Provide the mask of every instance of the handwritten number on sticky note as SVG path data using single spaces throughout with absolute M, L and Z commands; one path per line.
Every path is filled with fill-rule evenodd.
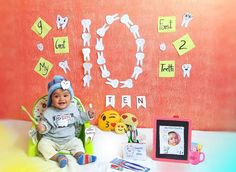
M 180 45 L 179 50 L 187 49 L 187 47 L 183 47 L 186 45 L 186 41 L 184 40 L 179 41 L 182 42 L 181 47 Z
M 40 30 L 39 34 L 41 35 L 43 30 L 42 23 L 41 19 L 37 24 L 37 26 Z

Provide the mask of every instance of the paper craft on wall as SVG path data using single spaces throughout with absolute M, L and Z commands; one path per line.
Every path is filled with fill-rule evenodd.
M 175 32 L 176 32 L 176 17 L 174 16 L 162 16 L 158 17 L 158 32 L 162 33 Z
M 137 95 L 136 100 L 137 109 L 140 107 L 146 108 L 146 97 L 144 96 L 138 96 Z
M 183 73 L 183 77 L 190 77 L 190 73 L 192 66 L 191 64 L 183 64 L 182 67 Z
M 83 19 L 82 18 L 81 23 L 83 27 L 83 33 L 85 33 L 87 31 L 88 34 L 90 32 L 91 20 L 89 19 Z
M 35 22 L 31 28 L 31 30 L 35 32 L 36 34 L 42 38 L 44 38 L 48 33 L 51 29 L 51 26 L 47 24 L 44 20 L 39 17 Z
M 83 56 L 83 60 L 86 61 L 90 61 L 90 48 L 83 48 L 82 50 Z
M 120 18 L 118 13 L 117 15 L 117 13 L 113 15 L 107 15 L 106 18 L 106 23 L 95 32 L 101 37 L 95 39 L 97 40 L 95 48 L 97 51 L 97 64 L 100 65 L 101 74 L 102 78 L 106 78 L 108 80 L 105 82 L 107 85 L 111 85 L 114 88 L 118 88 L 120 83 L 121 84 L 120 88 L 132 88 L 133 86 L 133 79 L 137 80 L 139 76 L 143 71 L 142 66 L 143 66 L 144 52 L 143 54 L 145 41 L 144 39 L 140 37 L 139 28 L 139 26 L 134 24 L 129 18 L 128 14 L 125 14 Z M 120 20 L 121 24 L 125 24 L 131 33 L 133 34 L 137 48 L 135 56 L 136 58 L 136 65 L 134 68 L 132 75 L 127 79 L 123 81 L 120 81 L 117 79 L 110 78 L 111 72 L 107 69 L 106 64 L 106 60 L 104 56 L 103 51 L 105 48 L 103 44 L 103 36 L 104 38 L 106 32 L 109 28 L 109 26 L 119 19 L 120 19 Z
M 189 35 L 190 34 L 185 34 L 185 35 L 173 42 L 173 44 L 179 55 L 182 55 L 188 52 L 194 48 L 195 48 L 195 45 Z
M 68 22 L 68 17 L 62 17 L 61 15 L 57 15 L 57 21 L 56 19 L 57 29 L 60 29 L 61 27 L 62 30 L 67 26 Z
M 92 64 L 88 62 L 84 62 L 86 63 L 83 63 L 84 72 L 84 76 L 86 74 L 91 75 L 91 71 L 90 73 L 92 66 Z
M 159 66 L 159 77 L 174 77 L 175 75 L 175 61 L 160 61 Z
M 83 44 L 84 47 L 87 46 L 85 45 L 90 46 L 90 44 L 91 34 L 89 33 L 84 33 L 82 34 Z
M 37 47 L 39 51 L 43 51 L 44 49 L 44 47 L 42 43 L 38 43 L 37 46 Z
M 46 78 L 51 70 L 53 66 L 53 64 L 48 61 L 42 57 L 41 57 L 34 69 L 34 71 L 41 75 L 42 77 Z
M 106 107 L 111 106 L 114 108 L 115 108 L 115 95 L 106 95 Z
M 160 45 L 160 49 L 161 51 L 165 51 L 166 49 L 166 44 L 165 43 L 161 43 Z
M 130 107 L 131 109 L 131 96 L 129 95 L 126 95 L 122 96 L 122 108 L 126 106 Z
M 67 36 L 65 37 L 55 37 L 53 38 L 54 44 L 54 52 L 57 54 L 69 53 L 69 41 Z
M 83 78 L 84 83 L 83 86 L 86 87 L 86 86 L 89 87 L 90 86 L 90 82 L 92 78 L 89 74 L 85 74 Z
M 188 25 L 192 19 L 193 19 L 192 14 L 187 12 L 187 13 L 184 14 L 182 20 L 181 26 L 184 27 L 188 27 Z
M 65 61 L 58 62 L 60 63 L 58 64 L 60 68 L 62 68 L 65 73 L 67 73 L 67 70 L 71 71 L 68 64 L 67 60 L 63 60 Z

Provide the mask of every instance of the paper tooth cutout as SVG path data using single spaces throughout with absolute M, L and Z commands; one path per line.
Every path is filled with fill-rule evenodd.
M 165 51 L 166 49 L 166 44 L 165 43 L 161 43 L 160 45 L 160 49 L 161 51 Z
M 193 18 L 191 13 L 185 13 L 183 16 L 181 26 L 188 27 L 188 25 Z
M 183 64 L 182 67 L 183 73 L 183 77 L 187 77 L 185 76 L 190 77 L 190 71 L 192 66 L 190 65 L 192 64 Z
M 90 128 L 86 128 L 85 131 L 85 141 L 88 143 L 92 142 L 95 134 L 96 132 L 95 127 L 88 127 Z
M 64 81 L 60 81 L 62 82 L 60 83 L 63 90 L 69 89 L 70 85 L 70 81 L 68 81 L 62 80 Z
M 110 76 L 110 71 L 107 70 L 106 65 L 102 65 L 104 66 L 100 66 L 100 67 L 102 74 L 102 78 L 106 78 Z
M 135 66 L 134 69 L 133 73 L 131 77 L 131 78 L 135 78 L 133 79 L 137 80 L 139 75 L 143 72 L 142 68 L 138 66 Z
M 120 81 L 121 84 L 124 84 L 119 88 L 132 88 L 133 87 L 133 83 L 132 79 L 128 79 L 124 81 Z
M 138 65 L 142 66 L 143 65 L 144 53 L 139 52 L 137 53 L 136 54 L 136 64 L 138 67 Z
M 84 83 L 83 84 L 84 87 L 87 87 L 85 86 L 89 87 L 90 86 L 90 82 L 92 78 L 89 74 L 85 74 L 83 78 Z
M 97 64 L 102 65 L 106 63 L 106 61 L 103 55 L 103 52 L 97 52 L 97 56 L 98 56 L 97 60 Z
M 90 48 L 83 48 L 82 50 L 84 61 L 90 61 Z
M 44 49 L 44 47 L 42 43 L 38 43 L 37 46 L 37 47 L 39 51 L 43 51 Z
M 82 18 L 81 23 L 83 27 L 83 32 L 86 32 L 87 29 L 87 32 L 91 32 L 90 31 L 91 20 L 89 19 L 83 19 Z
M 111 85 L 113 88 L 117 88 L 119 84 L 119 80 L 115 79 L 113 79 L 107 78 L 107 81 L 105 82 L 107 85 Z
M 99 38 L 96 38 L 97 42 L 95 48 L 95 49 L 99 51 L 103 51 L 104 50 L 104 46 L 102 40 L 102 38 L 98 39 Z
M 139 26 L 138 25 L 134 25 L 130 27 L 130 32 L 133 33 L 135 39 L 139 38 L 140 37 L 139 32 Z
M 91 67 L 92 69 L 92 64 L 90 63 L 86 63 L 88 62 L 84 63 L 83 62 L 84 74 L 89 74 L 90 76 Z
M 63 30 L 67 25 L 68 21 L 68 17 L 64 17 L 64 18 L 59 15 L 57 15 L 57 23 L 56 21 L 57 25 L 57 29 L 61 29 L 60 28 Z
M 104 36 L 106 32 L 109 28 L 110 27 L 106 25 L 108 24 L 104 24 L 101 28 L 97 29 L 96 33 L 101 37 L 105 37 Z
M 137 53 L 139 50 L 143 52 L 144 44 L 145 44 L 145 40 L 142 38 L 138 38 L 137 40 L 136 38 L 137 49 Z
M 117 12 L 116 14 L 112 15 L 108 15 L 106 16 L 106 20 L 107 24 L 111 25 L 113 22 L 119 19 Z
M 61 67 L 66 74 L 67 72 L 67 68 L 70 72 L 71 71 L 68 65 L 68 64 L 67 60 L 63 60 L 65 61 L 59 62 L 59 67 Z
M 86 43 L 89 47 L 90 45 L 91 34 L 89 33 L 83 33 L 82 36 L 83 42 L 83 46 L 86 46 Z
M 115 107 L 115 95 L 106 95 L 106 106 L 107 108 L 110 104 L 114 109 Z
M 129 28 L 131 27 L 132 24 L 133 26 L 133 22 L 130 20 L 128 15 L 126 14 L 124 15 L 120 18 L 120 22 L 124 24 Z

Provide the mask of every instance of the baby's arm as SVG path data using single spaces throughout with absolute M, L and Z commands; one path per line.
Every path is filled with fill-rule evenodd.
M 48 132 L 49 131 L 51 127 L 50 126 L 46 121 L 42 119 L 38 124 L 36 127 L 38 131 L 40 134 L 44 134 Z

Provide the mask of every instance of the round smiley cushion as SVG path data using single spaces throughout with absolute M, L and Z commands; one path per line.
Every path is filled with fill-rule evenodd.
M 113 110 L 108 110 L 106 111 L 105 111 L 99 116 L 98 121 L 98 126 L 101 130 L 106 131 L 114 131 L 115 129 L 116 124 L 120 122 L 121 120 L 120 114 L 117 111 Z
M 127 127 L 126 124 L 120 122 L 116 124 L 115 128 L 115 132 L 118 134 L 123 134 L 127 131 Z
M 135 127 L 133 126 L 137 127 L 138 123 L 138 121 L 137 117 L 133 114 L 129 113 L 125 113 L 121 115 L 121 122 L 127 125 L 128 126 L 130 126 Z

